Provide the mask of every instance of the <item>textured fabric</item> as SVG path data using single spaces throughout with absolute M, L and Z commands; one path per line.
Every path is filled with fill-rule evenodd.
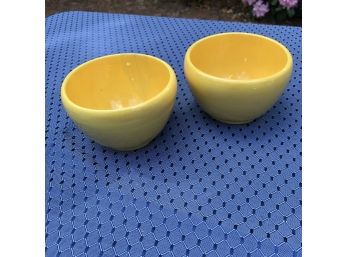
M 127 15 L 83 12 L 67 12 L 48 17 L 46 25 L 46 256 L 53 256 L 268 256 L 301 256 L 301 186 L 301 28 L 293 27 Z M 80 132 L 67 116 L 60 101 L 60 86 L 65 76 L 76 66 L 95 57 L 119 52 L 140 52 L 156 56 L 168 62 L 176 71 L 178 82 L 177 98 L 172 116 L 161 134 L 145 148 L 127 153 L 117 152 L 100 146 Z M 190 92 L 183 73 L 183 60 L 186 49 L 193 42 L 207 35 L 229 31 L 240 31 L 257 33 L 271 37 L 285 44 L 294 56 L 294 70 L 290 83 L 278 102 L 267 114 L 248 125 L 226 125 L 213 120 L 201 111 Z

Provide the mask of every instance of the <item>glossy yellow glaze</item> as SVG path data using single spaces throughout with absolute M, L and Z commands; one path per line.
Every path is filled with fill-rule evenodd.
M 165 62 L 155 57 L 143 54 L 125 53 L 100 57 L 87 62 L 79 66 L 70 72 L 63 82 L 61 89 L 61 97 L 63 105 L 69 116 L 82 131 L 100 144 L 119 150 L 133 150 L 145 146 L 162 130 L 171 114 L 176 95 L 176 77 L 172 68 Z
M 233 124 L 247 123 L 262 115 L 269 110 L 278 99 L 286 87 L 291 76 L 293 63 L 291 54 L 286 47 L 274 40 L 260 35 L 247 33 L 235 32 L 211 35 L 197 41 L 189 47 L 185 55 L 184 68 L 185 75 L 192 92 L 202 109 L 214 118 L 223 122 Z

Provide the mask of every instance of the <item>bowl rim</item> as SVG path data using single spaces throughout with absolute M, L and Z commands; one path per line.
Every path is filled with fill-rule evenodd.
M 133 112 L 142 108 L 150 105 L 157 102 L 167 94 L 168 94 L 172 86 L 176 87 L 176 75 L 173 69 L 168 63 L 161 59 L 157 57 L 148 54 L 128 52 L 118 53 L 100 56 L 89 60 L 80 64 L 74 68 L 67 74 L 62 83 L 61 90 L 61 98 L 62 102 L 67 104 L 74 108 L 78 109 L 80 111 L 97 113 L 101 114 L 102 113 L 108 114 L 113 113 L 120 113 Z M 131 106 L 124 107 L 117 109 L 95 109 L 81 106 L 77 104 L 69 98 L 66 89 L 69 80 L 72 75 L 77 72 L 83 67 L 97 61 L 108 58 L 117 58 L 123 56 L 135 56 L 141 56 L 160 62 L 167 70 L 169 74 L 169 78 L 163 89 L 159 93 L 152 97 L 138 104 Z
M 238 83 L 239 84 L 251 84 L 267 81 L 281 76 L 287 72 L 288 70 L 292 68 L 293 63 L 293 59 L 292 55 L 288 49 L 288 48 L 278 41 L 272 38 L 262 35 L 254 33 L 242 32 L 224 32 L 210 35 L 202 38 L 196 41 L 190 45 L 186 52 L 185 57 L 185 64 L 189 63 L 194 70 L 202 76 L 206 78 L 221 82 L 234 84 Z M 191 60 L 191 53 L 194 48 L 201 42 L 208 40 L 215 37 L 225 36 L 226 35 L 245 35 L 253 37 L 257 37 L 271 42 L 279 46 L 283 51 L 286 55 L 287 59 L 286 63 L 283 68 L 276 72 L 270 75 L 258 78 L 252 79 L 241 80 L 224 78 L 212 75 L 203 71 L 195 66 Z

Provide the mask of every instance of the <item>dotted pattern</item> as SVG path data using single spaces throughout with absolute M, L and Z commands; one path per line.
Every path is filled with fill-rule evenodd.
M 301 28 L 224 22 L 82 12 L 65 12 L 46 18 L 46 256 L 211 256 L 301 256 L 302 225 L 301 216 L 301 128 Z M 81 63 L 99 56 L 121 52 L 142 52 L 164 59 L 175 69 L 178 80 L 178 92 L 173 114 L 161 134 L 145 148 L 128 153 L 116 152 L 98 145 L 81 133 L 67 116 L 60 101 L 60 86 L 67 73 Z M 259 33 L 276 39 L 285 44 L 294 55 L 294 71 L 290 83 L 279 101 L 267 114 L 248 125 L 226 125 L 213 120 L 200 110 L 189 90 L 183 74 L 183 57 L 188 46 L 198 39 L 211 34 L 225 31 L 241 31 Z

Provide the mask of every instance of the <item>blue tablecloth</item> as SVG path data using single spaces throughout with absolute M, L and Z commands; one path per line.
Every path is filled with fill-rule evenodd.
M 65 12 L 46 18 L 46 256 L 230 256 L 301 256 L 302 223 L 301 218 L 301 54 L 301 28 L 294 27 L 155 17 L 84 12 Z M 156 56 L 168 62 L 176 71 L 178 82 L 177 99 L 172 116 L 161 134 L 145 148 L 127 153 L 117 152 L 100 146 L 81 133 L 67 116 L 60 101 L 60 86 L 67 73 L 81 63 L 99 56 L 121 52 L 140 52 Z M 228 31 L 242 31 L 262 34 L 280 41 L 288 47 L 294 58 L 294 71 L 288 87 L 278 102 L 267 114 L 248 125 L 226 125 L 213 120 L 201 111 L 191 94 L 183 74 L 183 60 L 186 49 L 193 42 L 210 34 Z

